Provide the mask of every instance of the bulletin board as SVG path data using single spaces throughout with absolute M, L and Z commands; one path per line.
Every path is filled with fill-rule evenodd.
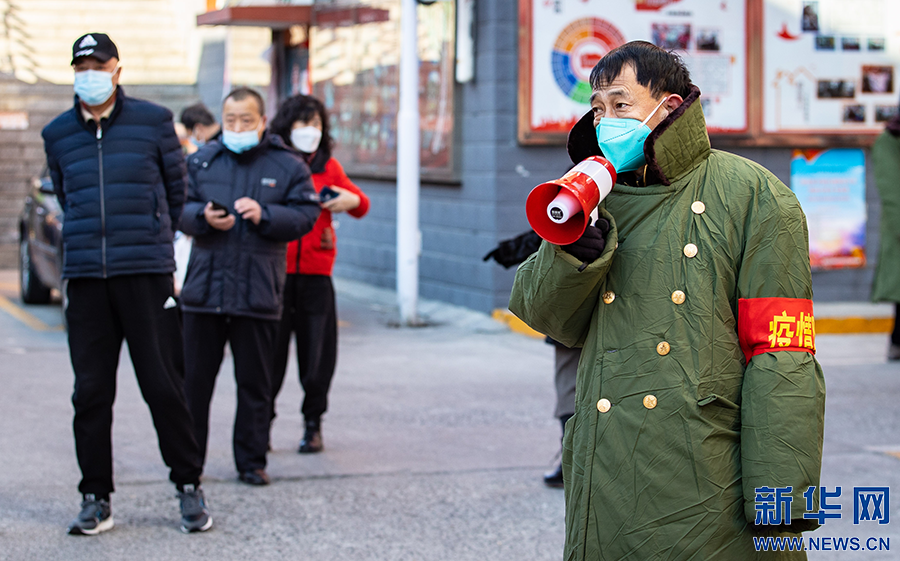
M 592 67 L 607 51 L 631 40 L 646 40 L 681 55 L 701 93 L 701 102 L 711 138 L 717 146 L 782 146 L 795 148 L 868 147 L 890 118 L 897 113 L 900 94 L 900 0 L 544 0 L 519 0 L 519 101 L 518 138 L 521 144 L 562 144 L 573 123 L 589 109 L 590 87 L 587 80 Z
M 577 120 L 590 109 L 589 72 L 600 58 L 615 47 L 632 40 L 646 40 L 679 54 L 690 70 L 693 81 L 702 91 L 701 101 L 711 133 L 748 133 L 747 78 L 746 0 L 560 0 L 520 0 L 519 141 L 526 144 L 560 143 Z
M 764 2 L 764 133 L 816 133 L 820 134 L 877 133 L 883 130 L 885 122 L 896 114 L 898 106 L 900 47 L 900 2 L 892 0 L 781 0 Z

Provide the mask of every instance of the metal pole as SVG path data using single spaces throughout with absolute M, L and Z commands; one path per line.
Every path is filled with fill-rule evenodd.
M 420 148 L 418 83 L 419 79 L 417 39 L 417 0 L 403 0 L 401 16 L 401 46 L 398 124 L 397 187 L 397 289 L 401 323 L 408 326 L 417 324 L 418 272 L 418 259 L 421 247 L 421 236 L 419 228 Z

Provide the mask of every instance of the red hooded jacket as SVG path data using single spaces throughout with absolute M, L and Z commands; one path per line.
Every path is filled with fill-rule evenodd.
M 310 232 L 300 239 L 289 243 L 287 249 L 287 274 L 324 275 L 331 276 L 336 255 L 336 238 L 332 222 L 332 213 L 323 208 L 317 221 Z M 370 203 L 368 198 L 346 175 L 342 167 L 335 158 L 329 158 L 323 172 L 311 174 L 316 192 L 320 191 L 326 185 L 347 189 L 360 197 L 360 205 L 347 213 L 355 218 L 361 218 L 368 212 Z

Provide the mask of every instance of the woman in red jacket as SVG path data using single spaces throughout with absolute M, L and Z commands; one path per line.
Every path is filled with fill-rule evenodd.
M 299 453 L 313 453 L 322 451 L 321 418 L 327 408 L 327 395 L 335 369 L 337 349 L 337 324 L 334 291 L 331 276 L 336 254 L 336 240 L 331 214 L 345 212 L 356 218 L 364 216 L 369 208 L 369 199 L 346 175 L 338 161 L 331 156 L 332 141 L 324 105 L 315 97 L 298 95 L 284 101 L 270 125 L 270 130 L 296 149 L 309 164 L 315 189 L 321 198 L 322 212 L 311 232 L 287 246 L 287 281 L 285 286 L 283 313 L 276 341 L 276 353 L 272 384 L 272 420 L 275 415 L 275 400 L 283 383 L 287 365 L 291 332 L 296 333 L 299 376 L 305 395 L 301 408 L 305 423 L 305 431 L 299 447 Z

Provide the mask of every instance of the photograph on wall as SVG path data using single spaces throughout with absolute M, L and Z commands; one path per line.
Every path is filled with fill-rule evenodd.
M 855 97 L 855 83 L 851 80 L 819 80 L 817 83 L 817 98 L 849 98 L 851 99 Z
M 862 149 L 849 148 L 821 150 L 795 150 L 792 157 L 790 187 L 797 197 L 806 216 L 809 233 L 810 263 L 814 269 L 852 268 L 866 266 L 866 251 L 865 156 Z
M 883 129 L 882 112 L 875 107 L 897 104 L 897 90 L 894 81 L 900 59 L 900 2 L 877 0 L 854 0 L 851 4 L 842 0 L 764 0 L 762 4 L 763 16 L 763 133 L 876 133 Z
M 804 1 L 803 6 L 801 24 L 802 31 L 819 31 L 818 16 L 818 1 Z
M 678 24 L 654 23 L 651 27 L 652 42 L 659 47 L 669 51 L 674 50 L 687 51 L 690 45 L 691 35 L 691 28 L 690 24 Z
M 875 121 L 881 123 L 887 122 L 892 118 L 897 115 L 900 110 L 896 104 L 890 105 L 875 105 Z
M 747 131 L 747 90 L 746 0 L 640 0 L 626 4 L 616 0 L 519 0 L 520 22 L 525 29 L 520 42 L 519 97 L 519 140 L 528 143 L 564 143 L 565 136 L 577 120 L 588 111 L 591 91 L 589 80 L 591 69 L 607 52 L 629 41 L 645 40 L 678 53 L 686 63 L 693 81 L 699 88 L 709 131 L 713 133 L 738 133 Z
M 869 65 L 862 65 L 862 93 L 891 93 L 894 91 L 893 86 L 893 66 Z

